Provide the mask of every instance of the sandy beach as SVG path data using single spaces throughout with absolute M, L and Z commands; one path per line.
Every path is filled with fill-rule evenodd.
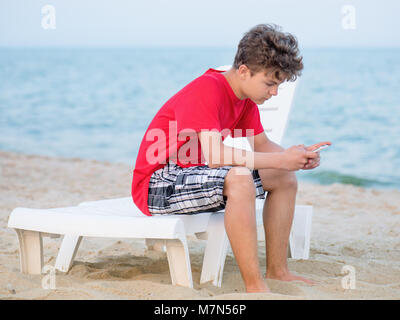
M 42 289 L 42 275 L 21 274 L 19 270 L 19 249 L 16 233 L 7 227 L 9 214 L 16 207 L 47 208 L 77 205 L 83 201 L 122 197 L 129 197 L 133 166 L 90 160 L 55 158 L 6 152 L 0 152 L 0 299 L 207 299 L 400 299 L 400 190 L 387 190 L 367 189 L 343 184 L 321 185 L 300 182 L 297 203 L 311 205 L 314 209 L 311 243 L 310 260 L 288 260 L 289 268 L 295 273 L 318 282 L 313 286 L 300 282 L 285 282 L 274 280 L 266 280 L 272 294 L 246 294 L 235 259 L 230 250 L 225 265 L 222 287 L 218 288 L 209 283 L 199 285 L 204 242 L 190 237 L 189 242 L 194 284 L 194 289 L 172 286 L 165 252 L 148 251 L 143 240 L 92 238 L 84 238 L 71 269 L 67 274 L 56 272 L 56 289 Z M 61 240 L 45 237 L 43 243 L 45 264 L 54 265 Z M 355 272 L 356 289 L 344 289 L 342 283 L 344 266 L 352 266 Z M 265 271 L 265 242 L 259 240 L 259 258 L 263 271 Z

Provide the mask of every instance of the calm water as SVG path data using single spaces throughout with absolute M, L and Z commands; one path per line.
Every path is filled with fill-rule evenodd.
M 236 48 L 196 48 L 64 49 L 34 49 L 0 48 L 0 149 L 25 153 L 69 157 L 78 157 L 134 164 L 143 134 L 158 109 L 176 92 L 196 77 L 204 73 L 208 68 L 232 63 Z M 321 152 L 322 159 L 320 167 L 312 171 L 301 171 L 297 177 L 324 184 L 338 182 L 377 188 L 400 188 L 400 49 L 304 49 L 305 69 L 298 88 L 283 145 L 285 147 L 300 143 L 309 144 L 324 140 L 331 140 L 334 146 Z

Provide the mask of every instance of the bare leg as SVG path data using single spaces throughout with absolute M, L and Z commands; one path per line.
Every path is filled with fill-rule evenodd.
M 268 191 L 268 195 L 263 210 L 263 218 L 266 246 L 267 268 L 266 278 L 283 280 L 285 281 L 300 280 L 310 284 L 314 283 L 307 279 L 291 274 L 287 265 L 287 255 L 289 236 L 293 219 L 297 189 L 297 182 L 295 174 L 291 172 L 275 170 L 260 169 L 259 173 L 263 183 L 264 189 Z
M 255 214 L 255 189 L 253 179 L 249 170 L 242 167 L 240 170 L 246 169 L 249 174 L 243 175 L 243 171 L 237 175 L 237 167 L 233 167 L 225 178 L 224 193 L 227 197 L 227 202 L 224 219 L 225 227 L 234 255 L 239 267 L 246 288 L 246 292 L 269 292 L 261 273 L 258 259 L 257 246 L 257 230 Z

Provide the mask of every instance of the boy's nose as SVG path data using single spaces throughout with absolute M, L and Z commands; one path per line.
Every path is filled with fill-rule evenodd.
M 270 93 L 271 95 L 276 96 L 278 92 L 278 88 L 271 90 Z

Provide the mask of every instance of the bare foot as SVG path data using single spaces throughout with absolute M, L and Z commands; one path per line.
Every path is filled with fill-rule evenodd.
M 281 274 L 280 275 L 274 274 L 269 274 L 268 271 L 265 275 L 266 280 L 267 279 L 271 279 L 283 281 L 302 281 L 308 284 L 313 285 L 317 284 L 317 282 L 311 280 L 300 276 L 297 276 L 289 272 Z

